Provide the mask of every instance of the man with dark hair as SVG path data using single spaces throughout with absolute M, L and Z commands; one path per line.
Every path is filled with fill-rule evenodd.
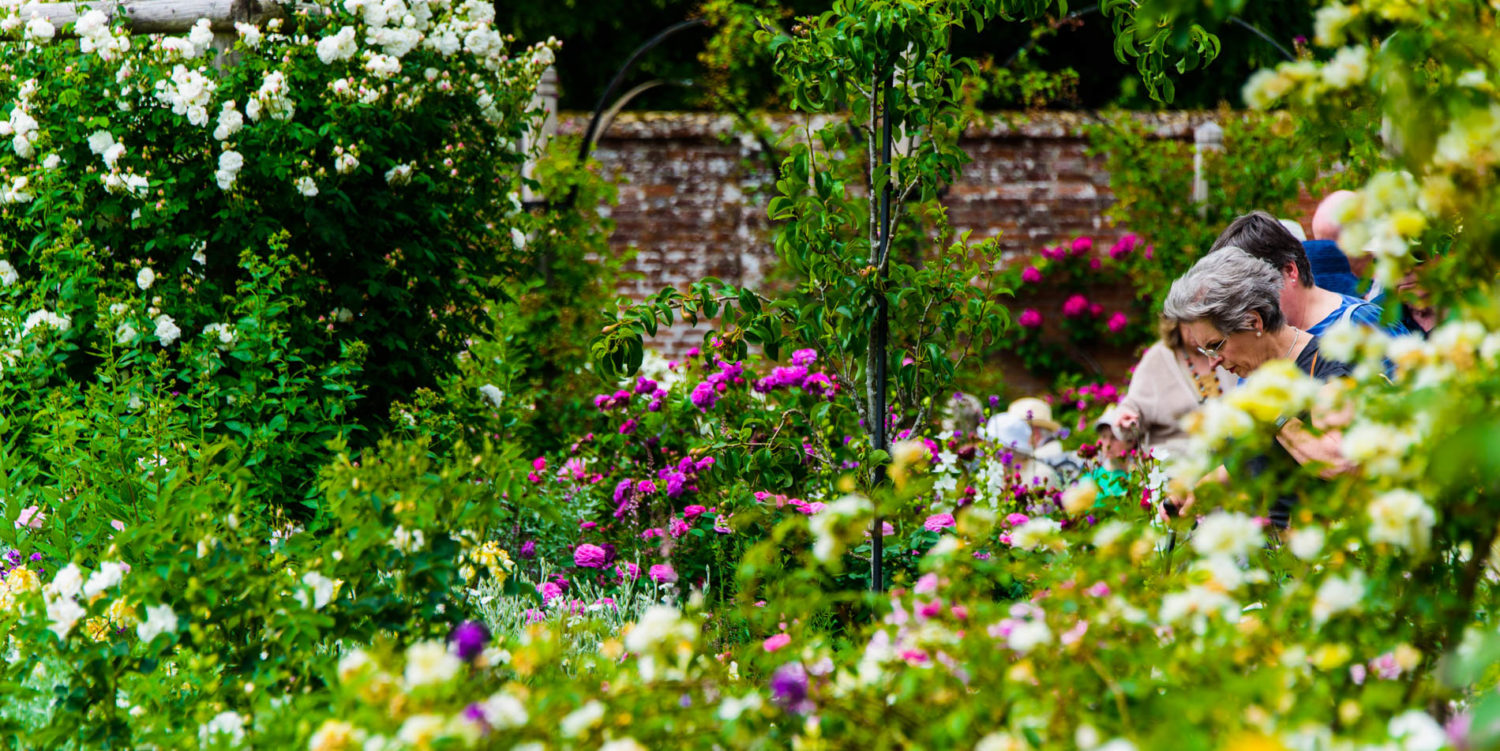
M 1274 217 L 1264 211 L 1254 211 L 1233 221 L 1213 244 L 1212 251 L 1227 247 L 1237 247 L 1275 267 L 1282 273 L 1281 311 L 1291 325 L 1315 336 L 1321 335 L 1327 328 L 1342 320 L 1350 320 L 1358 324 L 1384 329 L 1395 337 L 1407 333 L 1399 321 L 1386 326 L 1381 323 L 1382 311 L 1379 306 L 1354 296 L 1342 295 L 1316 286 L 1308 258 L 1301 243 Z

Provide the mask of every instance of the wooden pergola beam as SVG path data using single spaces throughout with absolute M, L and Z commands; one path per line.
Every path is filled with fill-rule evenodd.
M 22 18 L 44 17 L 63 33 L 65 28 L 93 8 L 102 11 L 112 19 L 123 16 L 130 31 L 137 34 L 162 33 L 166 34 L 187 32 L 199 19 L 207 18 L 216 32 L 231 32 L 236 22 L 254 23 L 285 15 L 285 10 L 279 3 L 256 0 L 106 0 L 102 2 L 73 2 L 25 4 L 19 11 Z

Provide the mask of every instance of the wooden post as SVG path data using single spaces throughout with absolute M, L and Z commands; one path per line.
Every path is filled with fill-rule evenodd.
M 1223 128 L 1212 121 L 1207 121 L 1194 128 L 1194 171 L 1192 200 L 1197 205 L 1200 218 L 1206 218 L 1208 203 L 1208 185 L 1205 173 L 1204 154 L 1208 152 L 1223 152 Z
M 531 107 L 543 110 L 544 114 L 537 126 L 526 134 L 523 144 L 523 150 L 527 158 L 522 170 L 522 176 L 529 179 L 533 177 L 536 163 L 557 131 L 558 91 L 558 76 L 555 66 L 549 66 L 541 76 L 531 102 Z M 535 194 L 531 188 L 523 184 L 522 195 L 523 202 L 527 203 L 540 200 L 541 196 Z
M 68 27 L 90 10 L 101 10 L 111 19 L 123 16 L 130 31 L 136 34 L 162 33 L 167 34 L 187 32 L 200 19 L 207 18 L 216 32 L 232 32 L 235 22 L 255 23 L 286 14 L 279 3 L 256 0 L 108 0 L 104 2 L 42 3 L 24 6 L 19 10 L 23 20 L 35 17 L 45 18 L 59 29 L 59 34 L 70 33 Z

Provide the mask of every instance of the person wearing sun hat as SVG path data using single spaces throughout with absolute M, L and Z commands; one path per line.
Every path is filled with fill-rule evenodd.
M 1013 401 L 1009 406 L 1006 413 L 1016 420 L 1028 424 L 1031 428 L 1031 446 L 1034 450 L 1047 443 L 1051 435 L 1060 429 L 1061 425 L 1052 419 L 1051 407 L 1044 400 L 1034 397 L 1025 397 Z

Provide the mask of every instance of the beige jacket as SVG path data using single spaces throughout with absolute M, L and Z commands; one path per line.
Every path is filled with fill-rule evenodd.
M 1144 432 L 1143 447 L 1164 449 L 1174 455 L 1180 454 L 1189 437 L 1180 426 L 1182 418 L 1199 408 L 1202 399 L 1182 358 L 1160 340 L 1146 350 L 1134 371 L 1126 394 L 1119 404 L 1140 414 L 1140 426 Z M 1237 385 L 1238 379 L 1226 370 L 1217 368 L 1221 388 L 1226 392 Z

